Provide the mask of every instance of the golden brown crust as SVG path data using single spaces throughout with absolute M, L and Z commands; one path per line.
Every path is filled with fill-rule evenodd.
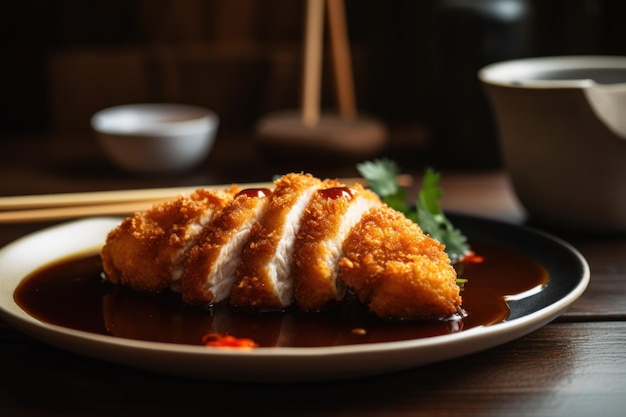
M 251 229 L 257 220 L 257 216 L 261 213 L 269 197 L 265 196 L 249 196 L 245 194 L 240 194 L 235 197 L 215 218 L 203 231 L 196 246 L 191 249 L 181 279 L 181 288 L 183 301 L 190 303 L 212 303 L 221 301 L 226 298 L 223 294 L 229 295 L 235 278 L 235 267 L 239 263 L 243 246 L 247 241 Z M 225 287 L 219 294 L 215 294 L 216 286 Z M 223 252 L 228 249 L 228 253 Z M 237 242 L 233 243 L 234 238 Z
M 345 189 L 347 193 L 343 191 L 343 184 L 336 182 L 329 187 L 339 187 L 331 190 L 341 195 L 332 196 L 318 190 L 313 196 L 302 218 L 302 226 L 295 243 L 293 276 L 295 291 L 295 299 L 300 309 L 307 310 L 321 310 L 331 303 L 342 299 L 345 294 L 346 286 L 339 276 L 338 260 L 343 254 L 341 245 L 351 227 L 360 220 L 362 213 L 372 206 L 382 204 L 376 194 L 357 184 Z M 352 207 L 354 212 L 349 213 Z
M 322 185 L 322 181 L 308 174 L 291 173 L 283 176 L 274 182 L 275 187 L 265 212 L 257 224 L 253 227 L 248 244 L 243 248 L 242 261 L 237 269 L 237 280 L 232 290 L 231 297 L 231 304 L 240 307 L 259 309 L 282 309 L 292 302 L 292 297 L 289 279 L 291 264 L 290 242 L 294 241 L 300 222 L 300 215 L 294 220 L 288 218 L 293 215 L 292 209 L 297 205 L 303 204 L 302 198 L 308 199 L 306 195 Z
M 461 303 L 460 289 L 456 283 L 456 273 L 443 249 L 443 245 L 423 233 L 417 224 L 408 219 L 402 214 L 385 206 L 370 211 L 364 215 L 363 219 L 350 233 L 343 246 L 346 256 L 340 262 L 341 273 L 345 282 L 355 290 L 360 300 L 368 305 L 370 309 L 379 316 L 399 319 L 445 317 L 456 314 Z
M 127 285 L 138 290 L 160 291 L 170 286 L 174 279 L 174 268 L 184 260 L 185 248 L 191 244 L 194 238 L 195 227 L 191 227 L 194 223 L 206 221 L 203 216 L 211 217 L 213 213 L 220 210 L 232 199 L 238 188 L 234 186 L 222 191 L 210 191 L 199 189 L 189 195 L 180 196 L 175 199 L 154 205 L 150 210 L 135 213 L 125 219 L 109 233 L 101 253 L 105 275 L 111 283 Z
M 324 194 L 320 189 L 343 187 L 336 179 L 323 181 L 308 174 L 293 173 L 276 180 L 270 195 L 261 199 L 244 194 L 235 197 L 240 188 L 235 186 L 223 191 L 200 190 L 131 215 L 110 232 L 101 254 L 105 274 L 112 283 L 127 285 L 138 290 L 162 290 L 168 287 L 183 292 L 183 301 L 190 303 L 213 303 L 228 299 L 235 306 L 259 310 L 285 308 L 295 301 L 301 310 L 320 310 L 333 301 L 343 298 L 346 285 L 353 288 L 360 299 L 378 316 L 399 319 L 446 317 L 457 312 L 462 301 L 454 269 L 441 244 L 423 233 L 419 226 L 400 213 L 383 204 L 374 193 L 357 184 L 350 187 L 351 199 L 336 192 Z

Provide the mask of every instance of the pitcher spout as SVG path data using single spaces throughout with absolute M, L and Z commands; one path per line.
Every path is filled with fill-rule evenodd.
M 611 132 L 621 139 L 626 140 L 626 83 L 614 84 L 600 84 L 595 83 L 584 90 L 587 99 L 591 108 L 595 114 L 606 126 Z

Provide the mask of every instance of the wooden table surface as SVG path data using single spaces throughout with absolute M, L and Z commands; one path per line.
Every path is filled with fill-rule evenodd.
M 4 416 L 167 416 L 171 415 L 212 416 L 462 416 L 623 416 L 626 410 L 626 236 L 596 237 L 571 236 L 557 231 L 550 231 L 566 240 L 581 252 L 591 267 L 591 281 L 587 291 L 564 314 L 553 322 L 519 339 L 476 354 L 401 372 L 353 380 L 289 384 L 229 383 L 181 378 L 142 371 L 81 356 L 41 343 L 0 321 L 0 414 Z M 288 166 L 267 163 L 251 148 L 222 140 L 206 163 L 194 172 L 173 177 L 137 177 L 118 172 L 106 163 L 93 147 L 68 138 L 40 139 L 9 138 L 0 143 L 0 196 L 12 195 L 170 186 L 208 185 L 229 182 L 265 181 Z M 497 170 L 481 172 L 443 171 L 444 209 L 524 224 L 523 211 L 515 199 L 505 173 Z M 23 235 L 52 224 L 40 223 L 0 224 L 0 245 L 4 245 Z M 313 173 L 319 176 L 353 176 L 357 173 L 351 166 L 323 166 Z M 34 146 L 43 147 L 43 152 L 33 152 Z

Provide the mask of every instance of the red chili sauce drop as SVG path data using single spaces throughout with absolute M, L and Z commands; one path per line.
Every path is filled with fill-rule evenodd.
M 474 327 L 498 323 L 507 320 L 509 309 L 504 297 L 544 286 L 548 283 L 548 272 L 540 265 L 525 255 L 489 244 L 473 243 L 472 248 L 484 258 L 484 262 L 463 264 L 458 267 L 460 277 L 467 279 L 462 291 L 465 316 L 438 320 L 414 320 L 392 321 L 379 318 L 372 314 L 350 294 L 335 306 L 323 312 L 302 312 L 294 309 L 283 312 L 250 313 L 235 310 L 226 303 L 204 307 L 185 305 L 177 293 L 170 291 L 160 293 L 140 292 L 121 286 L 114 286 L 103 279 L 99 254 L 72 257 L 49 265 L 28 276 L 15 291 L 14 297 L 18 305 L 31 315 L 42 321 L 78 330 L 131 339 L 197 345 L 202 345 L 203 335 L 214 333 L 249 339 L 263 347 L 279 346 L 300 347 L 329 346 L 407 340 L 457 332 Z

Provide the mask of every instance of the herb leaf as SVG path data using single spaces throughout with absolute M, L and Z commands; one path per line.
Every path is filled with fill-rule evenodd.
M 382 198 L 395 195 L 400 189 L 396 179 L 400 172 L 398 165 L 394 161 L 387 159 L 379 159 L 374 161 L 367 161 L 357 164 L 357 169 L 364 179 L 366 179 L 369 187 Z
M 406 215 L 410 210 L 406 202 L 406 190 L 400 187 L 397 181 L 397 177 L 401 171 L 398 166 L 394 161 L 387 159 L 379 159 L 372 161 L 367 161 L 357 164 L 357 169 L 362 176 L 367 182 L 369 188 L 379 196 L 383 202 Z
M 422 185 L 417 198 L 415 209 L 411 209 L 406 203 L 406 191 L 398 185 L 397 179 L 400 169 L 396 163 L 388 159 L 380 159 L 372 161 L 367 161 L 357 165 L 357 169 L 366 181 L 370 189 L 376 193 L 389 206 L 403 213 L 410 219 L 418 223 L 422 230 L 433 238 L 445 245 L 445 250 L 450 257 L 452 262 L 456 262 L 471 251 L 466 238 L 460 230 L 456 229 L 443 212 L 440 206 L 440 200 L 443 195 L 443 191 L 438 185 L 440 174 L 431 168 L 427 168 L 424 175 Z
M 436 172 L 431 168 L 427 168 L 424 175 L 421 189 L 416 203 L 417 221 L 421 228 L 432 237 L 443 243 L 446 247 L 446 251 L 453 262 L 461 258 L 471 251 L 465 235 L 451 223 L 442 210 L 439 201 L 443 195 L 443 191 L 438 185 L 440 174 Z

